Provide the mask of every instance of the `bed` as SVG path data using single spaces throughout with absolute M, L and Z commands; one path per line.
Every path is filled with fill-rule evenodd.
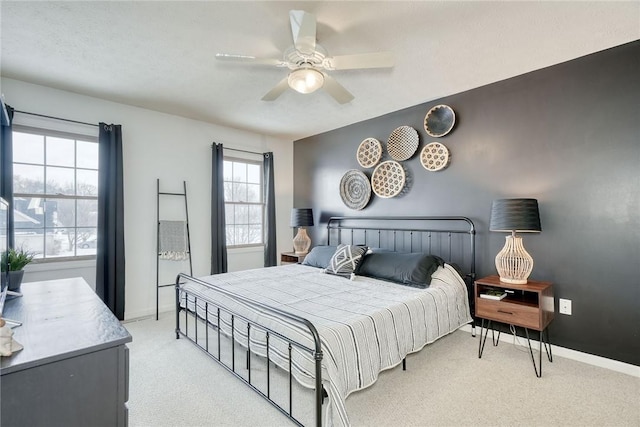
M 407 355 L 471 322 L 470 289 L 475 273 L 475 227 L 466 217 L 333 217 L 327 220 L 327 244 L 314 248 L 302 265 L 295 264 L 236 272 L 198 278 L 180 274 L 176 281 L 176 338 L 186 337 L 297 424 L 350 425 L 344 402 L 349 394 L 372 385 L 383 371 L 405 363 Z M 302 413 L 294 403 L 294 392 L 301 388 L 312 390 L 313 421 L 302 420 L 297 414 Z M 355 263 L 354 253 L 358 258 L 358 267 Z

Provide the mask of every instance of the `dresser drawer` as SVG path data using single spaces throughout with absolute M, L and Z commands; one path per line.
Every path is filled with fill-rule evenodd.
M 483 318 L 523 327 L 539 330 L 541 329 L 540 320 L 540 311 L 538 307 L 519 303 L 513 303 L 503 300 L 499 301 L 481 298 L 476 298 L 476 315 Z

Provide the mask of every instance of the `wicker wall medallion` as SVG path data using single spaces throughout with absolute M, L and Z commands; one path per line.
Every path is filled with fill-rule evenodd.
M 394 130 L 389 137 L 387 145 L 387 150 L 389 154 L 394 160 L 401 161 L 409 159 L 417 150 L 419 143 L 419 138 L 416 130 L 409 126 L 401 126 Z
M 429 171 L 438 171 L 447 167 L 450 159 L 449 156 L 449 150 L 442 144 L 437 142 L 433 142 L 426 145 L 422 150 L 420 156 L 420 160 L 423 167 Z
M 379 164 L 374 170 L 371 181 L 372 187 L 375 194 L 383 198 L 390 198 L 399 194 L 405 186 L 405 172 L 401 164 L 395 161 L 386 161 Z
M 433 137 L 441 137 L 447 134 L 452 130 L 455 123 L 455 114 L 452 108 L 446 105 L 437 105 L 430 109 L 425 117 L 424 123 L 424 127 L 427 134 Z
M 353 169 L 346 172 L 343 176 L 340 183 L 340 195 L 345 205 L 351 209 L 360 210 L 364 208 L 369 202 L 371 195 L 371 185 L 366 175 L 361 171 Z
M 357 152 L 357 160 L 361 167 L 366 168 L 370 168 L 376 165 L 380 160 L 382 156 L 382 148 L 381 144 L 377 139 L 373 138 L 367 138 L 360 143 Z

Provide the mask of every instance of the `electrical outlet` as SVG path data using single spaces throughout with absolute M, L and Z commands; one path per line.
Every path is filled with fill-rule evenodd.
M 571 315 L 572 313 L 572 301 L 568 299 L 559 299 L 559 312 L 562 314 Z

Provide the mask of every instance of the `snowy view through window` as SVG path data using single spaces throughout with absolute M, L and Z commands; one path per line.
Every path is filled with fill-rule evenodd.
M 19 128 L 13 134 L 14 220 L 15 246 L 34 252 L 37 258 L 65 258 L 83 256 L 96 254 L 97 232 L 98 158 L 98 143 L 90 137 Z
M 224 163 L 224 192 L 225 206 L 226 240 L 227 246 L 246 246 L 263 244 L 263 217 L 264 207 L 262 193 L 262 163 L 236 159 L 226 159 Z

